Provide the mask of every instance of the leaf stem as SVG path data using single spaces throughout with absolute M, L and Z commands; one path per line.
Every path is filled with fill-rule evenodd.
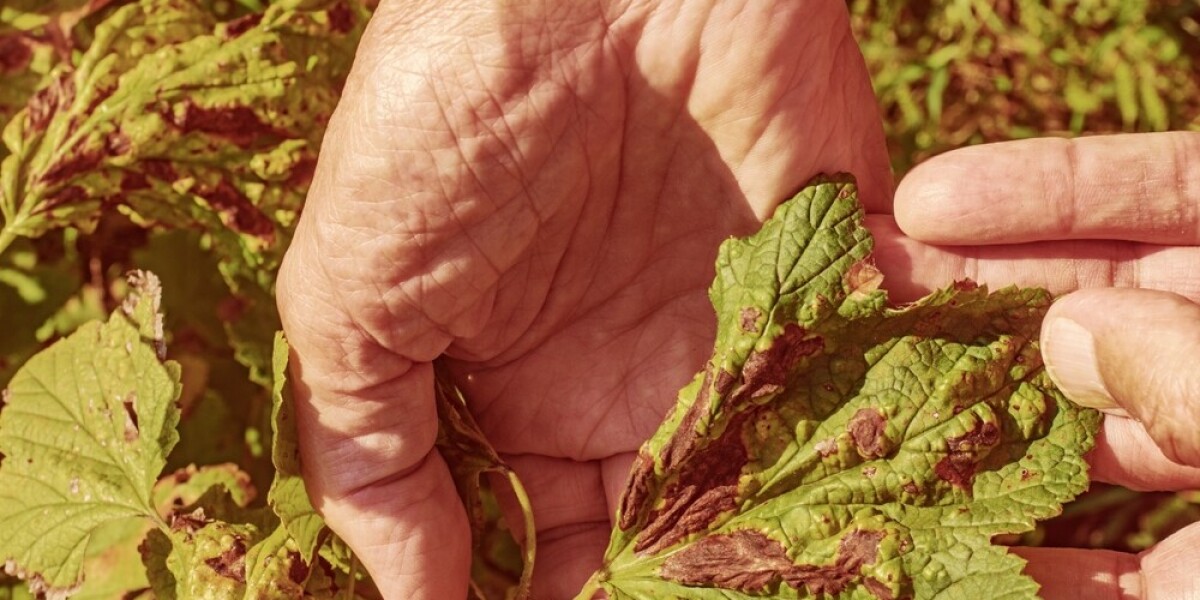
M 0 256 L 4 253 L 11 244 L 15 241 L 18 236 L 12 232 L 11 228 L 5 226 L 0 229 Z
M 519 478 L 513 470 L 505 468 L 505 472 L 513 492 L 522 509 L 525 534 L 525 559 L 521 576 L 518 586 L 517 598 L 527 598 L 531 587 L 531 582 L 536 555 L 536 528 L 533 517 L 532 505 L 525 489 Z
M 355 596 L 355 589 L 357 578 L 357 570 L 358 564 L 357 555 L 352 552 L 350 554 L 349 577 L 349 581 L 347 589 L 347 600 L 354 600 Z
M 596 597 L 596 594 L 603 591 L 600 581 L 601 571 L 596 571 L 584 585 L 580 592 L 575 596 L 575 600 L 591 600 Z

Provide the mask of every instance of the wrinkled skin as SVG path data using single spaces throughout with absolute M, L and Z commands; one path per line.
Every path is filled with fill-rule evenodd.
M 546 2 L 484 7 L 384 1 L 372 22 L 323 149 L 322 160 L 278 293 L 309 400 L 300 415 L 303 458 L 321 509 L 394 598 L 463 598 L 466 574 L 466 525 L 445 465 L 431 448 L 436 425 L 428 361 L 445 352 L 485 432 L 527 482 L 540 527 L 537 596 L 556 599 L 577 590 L 597 564 L 608 537 L 610 508 L 635 450 L 654 430 L 679 389 L 709 353 L 714 326 L 706 295 L 719 242 L 754 231 L 774 205 L 820 171 L 858 173 L 867 205 L 885 211 L 891 187 L 880 122 L 860 54 L 849 32 L 845 5 L 833 2 Z
M 955 276 L 973 274 L 996 283 L 1051 284 L 1054 291 L 1113 283 L 1079 277 L 1065 286 L 1047 279 L 1052 263 L 1013 276 L 1006 265 L 1031 264 L 1011 251 L 986 264 L 903 238 L 890 216 L 891 184 L 880 123 L 864 67 L 849 31 L 845 3 L 831 0 L 766 3 L 731 0 L 472 3 L 384 0 L 364 38 L 341 104 L 330 125 L 308 203 L 279 281 L 280 308 L 293 349 L 302 457 L 310 493 L 330 524 L 356 551 L 388 598 L 461 598 L 466 593 L 469 544 L 466 520 L 445 463 L 432 447 L 437 428 L 430 361 L 444 353 L 485 432 L 523 478 L 532 498 L 540 537 L 535 597 L 570 598 L 600 561 L 618 494 L 635 451 L 709 352 L 715 327 L 706 296 L 718 244 L 727 236 L 751 233 L 774 206 L 818 172 L 854 172 L 882 250 L 880 262 L 898 299 L 908 299 Z M 908 215 L 921 222 L 919 201 Z

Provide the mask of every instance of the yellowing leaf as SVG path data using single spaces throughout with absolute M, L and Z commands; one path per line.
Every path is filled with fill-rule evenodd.
M 97 527 L 128 516 L 158 520 L 150 493 L 176 439 L 179 366 L 163 361 L 158 281 L 153 275 L 140 272 L 132 277 L 134 292 L 106 323 L 92 322 L 29 361 L 11 380 L 0 420 L 0 528 L 0 560 L 9 561 L 10 568 L 37 590 L 57 593 L 79 585 L 87 543 Z

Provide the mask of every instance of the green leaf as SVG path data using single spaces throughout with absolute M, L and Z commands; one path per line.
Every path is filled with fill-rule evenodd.
M 261 600 L 276 599 L 283 600 L 303 597 L 306 583 L 311 571 L 310 562 L 302 558 L 297 541 L 289 535 L 289 530 L 280 526 L 264 539 L 250 549 L 245 558 L 246 574 L 247 599 Z
M 88 546 L 88 555 L 84 563 L 84 578 L 82 586 L 71 596 L 72 600 L 106 600 L 130 597 L 149 586 L 140 558 L 139 545 L 150 525 L 145 519 L 135 518 L 115 521 L 102 525 L 93 533 Z
M 900 309 L 887 308 L 879 272 L 870 263 L 871 242 L 851 179 L 819 179 L 781 207 L 756 235 L 723 244 L 711 293 L 719 329 L 712 359 L 680 395 L 676 408 L 639 454 L 619 507 L 618 522 L 603 564 L 580 597 L 602 588 L 614 598 L 746 598 L 768 594 L 778 597 L 927 598 L 1034 597 L 1038 586 L 1020 572 L 1024 562 L 991 543 L 992 536 L 1030 530 L 1037 520 L 1053 516 L 1089 483 L 1083 454 L 1091 448 L 1099 420 L 1097 412 L 1073 406 L 1053 387 L 1044 371 L 1036 342 L 1040 321 L 1051 299 L 1044 291 L 1009 288 L 993 294 L 964 281 Z
M 157 278 L 147 273 L 136 273 L 130 278 L 134 291 L 106 323 L 92 322 L 33 358 L 16 374 L 6 391 L 6 404 L 0 415 L 0 512 L 0 558 L 11 561 L 12 569 L 36 590 L 62 592 L 80 584 L 87 543 L 99 526 L 132 516 L 159 520 L 150 493 L 176 439 L 175 426 L 179 417 L 175 402 L 180 393 L 178 364 L 164 361 Z
M 287 372 L 289 345 L 280 331 L 275 337 L 273 368 L 274 384 L 272 390 L 272 428 L 273 432 L 272 457 L 277 473 L 268 494 L 268 502 L 287 530 L 297 542 L 300 553 L 305 563 L 311 564 L 318 547 L 328 532 L 323 519 L 311 504 L 302 477 L 296 428 L 294 404 L 287 383 Z
M 12 246 L 0 262 L 0 331 L 5 332 L 0 338 L 0 384 L 6 384 L 17 369 L 47 341 L 43 328 L 80 289 L 81 283 L 77 269 L 66 260 L 41 257 L 32 244 L 24 243 Z

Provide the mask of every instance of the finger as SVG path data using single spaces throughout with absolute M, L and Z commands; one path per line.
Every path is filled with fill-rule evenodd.
M 904 235 L 893 220 L 886 216 L 870 215 L 866 221 L 876 240 L 875 260 L 885 277 L 884 283 L 896 303 L 914 300 L 957 279 L 969 278 L 995 289 L 1009 285 L 1044 287 L 1056 295 L 1084 288 L 1107 287 L 1135 287 L 1171 291 L 1200 303 L 1200 270 L 1194 266 L 1200 263 L 1200 247 L 1166 247 L 1133 242 L 1087 241 L 1040 242 L 1016 245 L 970 247 L 938 246 L 922 243 Z
M 330 284 L 316 277 L 304 249 L 310 239 L 299 236 L 279 278 L 280 312 L 293 349 L 292 377 L 297 414 L 297 429 L 306 488 L 328 525 L 346 541 L 375 580 L 385 598 L 462 597 L 466 594 L 470 535 L 465 514 L 446 464 L 433 449 L 437 428 L 431 365 L 427 362 L 414 362 L 383 350 L 361 336 L 338 307 L 327 304 L 316 290 L 330 290 Z
M 1142 425 L 1128 418 L 1110 416 L 1105 417 L 1103 427 L 1097 438 L 1095 447 L 1086 457 L 1091 466 L 1090 475 L 1093 480 L 1120 485 L 1138 491 L 1168 491 L 1200 489 L 1200 468 L 1179 464 L 1167 458 Z
M 1080 404 L 1101 409 L 1122 409 L 1143 424 L 1150 436 L 1171 460 L 1191 466 L 1200 466 L 1200 436 L 1195 435 L 1200 419 L 1200 371 L 1196 367 L 1196 357 L 1200 355 L 1200 306 L 1176 294 L 1146 290 L 1096 289 L 1076 292 L 1062 298 L 1052 306 L 1046 317 L 1041 338 L 1047 372 L 1068 398 Z
M 534 574 L 531 598 L 574 598 L 594 572 L 601 567 L 612 529 L 608 518 L 598 522 L 580 523 L 539 532 L 537 565 Z
M 469 526 L 447 465 L 434 450 L 437 422 L 431 361 L 445 350 L 457 334 L 487 316 L 486 306 L 495 280 L 489 260 L 503 254 L 494 250 L 495 235 L 459 229 L 478 225 L 480 211 L 455 213 L 437 191 L 462 199 L 462 190 L 428 180 L 444 173 L 447 181 L 464 169 L 436 151 L 442 138 L 433 124 L 421 135 L 412 121 L 425 114 L 413 107 L 438 107 L 438 99 L 411 79 L 400 81 L 394 70 L 383 77 L 378 63 L 385 56 L 400 64 L 396 47 L 415 54 L 428 45 L 417 40 L 395 41 L 403 32 L 401 12 L 418 7 L 393 3 L 379 7 L 360 45 L 360 53 L 326 135 L 308 199 L 276 285 L 279 309 L 295 358 L 292 366 L 301 456 L 308 492 L 330 527 L 346 541 L 387 598 L 460 598 L 466 596 L 470 553 Z M 385 104 L 399 89 L 406 93 L 404 111 Z
M 1009 549 L 1029 562 L 1023 571 L 1041 586 L 1039 596 L 1047 600 L 1091 600 L 1097 598 L 1111 598 L 1115 600 L 1139 600 L 1147 598 L 1136 555 L 1117 551 L 1021 547 Z
M 643 68 L 656 80 L 673 71 L 693 70 L 679 75 L 688 92 L 687 104 L 689 112 L 720 149 L 720 153 L 759 219 L 764 219 L 782 199 L 795 192 L 815 174 L 848 171 L 857 177 L 860 199 L 869 212 L 890 213 L 894 188 L 879 110 L 863 56 L 851 33 L 849 10 L 844 3 L 828 2 L 763 3 L 711 2 L 705 11 L 712 28 L 704 30 L 696 65 L 680 59 L 678 49 L 685 43 L 690 24 L 674 10 L 660 10 L 647 26 L 672 33 L 638 44 Z
M 1169 132 L 1088 137 L 1073 140 L 1052 138 L 1024 140 L 969 147 L 938 156 L 915 168 L 899 185 L 895 201 L 895 216 L 906 233 L 922 241 L 940 244 L 993 244 L 1066 239 L 1105 239 L 1138 241 L 1160 244 L 1200 244 L 1200 132 Z
M 1200 554 L 1194 551 L 1200 543 L 1200 524 L 1193 524 L 1146 551 L 1137 555 L 1105 550 L 1049 548 L 1014 548 L 1010 550 L 1028 561 L 1025 571 L 1042 586 L 1040 595 L 1048 600 L 1090 600 L 1094 598 L 1114 598 L 1122 600 L 1193 598 L 1200 594 Z

